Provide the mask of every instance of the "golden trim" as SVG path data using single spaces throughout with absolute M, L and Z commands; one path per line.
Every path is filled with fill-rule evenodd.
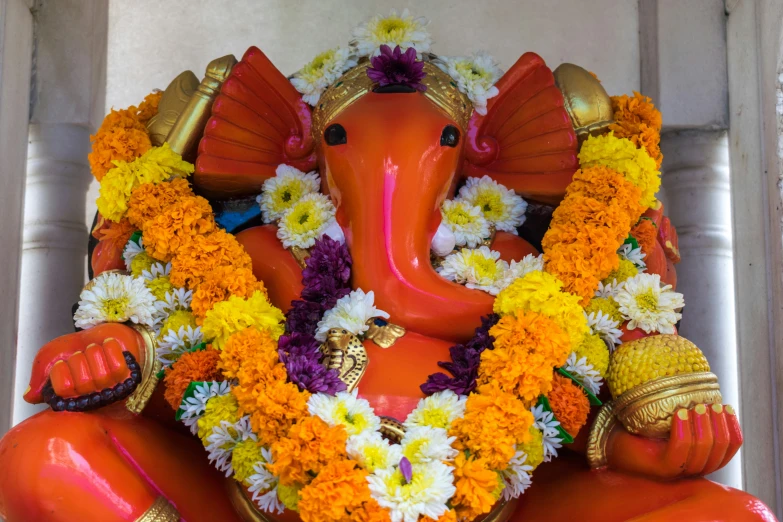
M 630 433 L 657 438 L 667 438 L 670 432 L 672 415 L 679 409 L 690 409 L 700 404 L 709 405 L 722 402 L 717 376 L 709 372 L 699 372 L 659 378 L 647 383 L 639 385 L 625 392 L 615 399 L 613 409 L 617 418 Z
M 287 248 L 301 269 L 305 269 L 307 260 L 310 256 L 310 250 L 296 246 L 292 246 Z
M 142 381 L 134 391 L 126 400 L 126 408 L 132 413 L 137 414 L 141 413 L 146 405 L 149 401 L 157 385 L 158 381 L 157 373 L 162 369 L 162 364 L 157 360 L 156 353 L 157 341 L 154 332 L 145 326 L 136 324 L 126 323 L 141 335 L 145 343 L 144 365 L 142 369 Z
M 148 510 L 140 517 L 136 519 L 136 522 L 177 522 L 181 519 L 180 515 L 174 506 L 170 504 L 166 498 L 160 495 Z
M 405 434 L 406 430 L 404 425 L 392 417 L 381 417 L 380 430 L 379 430 L 381 434 L 394 443 L 400 443 Z
M 506 522 L 516 510 L 519 501 L 519 497 L 508 501 L 499 501 L 488 514 L 483 517 L 476 518 L 475 522 Z
M 243 521 L 248 522 L 272 522 L 272 520 L 263 514 L 252 500 L 248 497 L 240 483 L 229 477 L 226 481 L 226 487 L 229 499 L 234 509 Z
M 387 349 L 394 345 L 398 340 L 406 334 L 406 329 L 401 326 L 387 322 L 382 326 L 378 326 L 375 322 L 375 318 L 371 318 L 366 323 L 369 329 L 365 333 L 365 339 L 371 340 L 378 346 L 382 348 Z
M 606 447 L 609 435 L 616 422 L 613 410 L 613 402 L 608 402 L 601 407 L 591 427 L 587 442 L 586 455 L 589 466 L 593 469 L 605 467 L 608 463 Z

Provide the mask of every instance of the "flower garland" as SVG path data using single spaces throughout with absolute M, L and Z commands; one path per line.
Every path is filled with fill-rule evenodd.
M 94 138 L 90 164 L 101 184 L 100 215 L 115 226 L 112 237 L 129 237 L 122 253 L 128 274 L 103 273 L 83 292 L 75 320 L 84 329 L 103 322 L 137 322 L 156 330 L 167 401 L 203 444 L 213 465 L 244 486 L 262 511 L 296 510 L 305 522 L 351 520 L 407 522 L 468 520 L 489 512 L 498 500 L 517 498 L 530 486 L 534 468 L 554 457 L 583 427 L 610 363 L 610 350 L 622 340 L 621 327 L 664 333 L 673 331 L 684 301 L 655 275 L 644 273 L 644 259 L 655 246 L 655 223 L 639 217 L 651 205 L 660 182 L 660 115 L 647 98 L 637 94 L 613 99 L 615 122 L 609 135 L 588 138 L 579 153 L 581 168 L 575 175 L 543 241 L 544 254 L 508 263 L 489 247 L 494 230 L 516 234 L 525 217 L 527 202 L 489 177 L 468 179 L 456 198 L 445 202 L 434 248 L 440 275 L 450 280 L 496 296 L 493 308 L 469 342 L 451 347 L 451 361 L 439 363 L 447 373 L 432 374 L 421 387 L 425 396 L 405 420 L 406 435 L 396 444 L 381 436 L 381 423 L 367 401 L 348 391 L 335 370 L 324 367 L 320 345 L 332 327 L 362 337 L 371 319 L 382 326 L 389 315 L 374 306 L 374 292 L 350 289 L 351 261 L 331 200 L 319 192 L 320 177 L 280 164 L 275 177 L 266 181 L 258 200 L 264 221 L 278 224 L 278 236 L 285 247 L 307 249 L 301 297 L 285 316 L 269 302 L 263 283 L 254 277 L 249 256 L 233 236 L 218 227 L 208 201 L 194 194 L 186 178 L 194 169 L 166 145 L 151 147 L 144 125 L 157 111 L 158 94 L 125 111 L 112 111 Z M 423 21 L 406 12 L 375 18 L 355 30 L 351 46 L 322 53 L 290 80 L 306 102 L 315 105 L 322 92 L 362 57 L 371 56 L 377 82 L 418 84 L 415 57 L 429 51 L 431 42 Z M 442 58 L 439 63 L 482 114 L 502 72 L 489 56 L 479 54 L 471 58 Z

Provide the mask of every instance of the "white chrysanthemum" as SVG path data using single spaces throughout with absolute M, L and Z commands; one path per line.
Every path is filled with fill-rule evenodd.
M 614 282 L 605 284 L 603 282 L 599 282 L 598 287 L 595 292 L 595 296 L 601 298 L 614 298 L 617 293 L 623 286 L 625 282 L 617 282 L 615 279 Z
M 230 384 L 226 381 L 219 382 L 215 381 L 201 383 L 196 386 L 193 395 L 184 398 L 180 406 L 184 413 L 179 417 L 184 424 L 190 428 L 191 432 L 195 435 L 198 431 L 197 421 L 201 418 L 205 411 L 207 401 L 214 397 L 226 395 L 230 392 Z
M 603 379 L 600 373 L 594 369 L 594 366 L 588 362 L 586 357 L 579 358 L 575 352 L 572 352 L 568 358 L 564 369 L 574 377 L 586 388 L 594 394 L 598 394 L 603 383 Z
M 324 316 L 318 324 L 315 336 L 319 341 L 325 341 L 329 330 L 333 328 L 340 328 L 359 336 L 368 330 L 367 321 L 373 318 L 379 318 L 389 319 L 389 314 L 384 311 L 377 309 L 374 305 L 374 295 L 373 291 L 365 293 L 362 289 L 356 289 L 338 300 L 333 308 L 325 312 Z
M 272 513 L 283 514 L 285 507 L 279 499 L 277 494 L 278 480 L 267 468 L 267 464 L 272 464 L 272 455 L 270 450 L 262 447 L 261 454 L 264 462 L 257 462 L 253 467 L 255 473 L 247 477 L 248 491 L 252 494 L 252 498 L 261 510 L 268 513 Z
M 275 176 L 266 180 L 262 187 L 262 192 L 256 199 L 260 207 L 264 223 L 270 223 L 280 218 L 285 212 L 305 195 L 318 192 L 320 188 L 320 178 L 316 172 L 305 173 L 289 165 L 282 164 L 277 167 Z
M 459 197 L 474 205 L 479 207 L 489 223 L 494 225 L 497 230 L 517 234 L 517 228 L 525 222 L 525 213 L 527 209 L 527 204 L 525 200 L 507 188 L 493 180 L 488 175 L 481 178 L 470 177 L 466 180 L 466 184 L 459 190 Z
M 316 106 L 323 92 L 346 71 L 358 64 L 355 57 L 351 55 L 351 50 L 347 48 L 334 48 L 319 54 L 292 77 L 290 81 L 297 91 L 303 94 L 302 100 L 312 106 Z
M 257 437 L 253 432 L 250 423 L 250 416 L 245 416 L 235 423 L 227 421 L 221 421 L 219 425 L 213 427 L 211 434 L 207 436 L 206 442 L 207 442 L 206 448 L 209 460 L 220 471 L 224 472 L 226 477 L 231 476 L 234 471 L 232 465 L 232 453 L 238 443 L 248 440 L 256 441 Z
M 502 290 L 509 286 L 517 279 L 524 276 L 529 273 L 535 271 L 544 271 L 544 266 L 543 255 L 534 256 L 533 254 L 527 254 L 522 260 L 518 261 L 512 260 L 501 281 L 499 282 L 498 287 Z
M 461 396 L 450 390 L 445 390 L 433 394 L 420 400 L 417 406 L 408 416 L 404 424 L 406 428 L 410 429 L 420 426 L 428 426 L 436 428 L 440 428 L 448 430 L 454 420 L 464 415 L 467 398 L 466 396 Z
M 366 431 L 358 435 L 350 436 L 347 441 L 346 450 L 349 457 L 357 462 L 365 469 L 371 473 L 381 469 L 386 469 L 398 465 L 402 457 L 402 453 L 400 445 L 396 444 L 391 444 L 376 431 Z
M 175 362 L 178 358 L 188 350 L 204 341 L 204 337 L 199 326 L 195 328 L 189 325 L 185 326 L 180 326 L 179 331 L 175 331 L 170 329 L 165 332 L 159 342 L 156 352 L 158 360 L 165 366 L 169 366 Z
M 383 507 L 389 510 L 392 522 L 418 522 L 420 515 L 436 520 L 448 510 L 447 503 L 457 490 L 454 485 L 453 468 L 439 461 L 435 461 L 428 464 L 413 464 L 412 480 L 408 483 L 398 467 L 378 471 L 367 478 L 372 497 Z
M 555 418 L 553 413 L 544 409 L 544 405 L 539 405 L 530 409 L 535 421 L 535 427 L 541 431 L 543 435 L 544 461 L 549 462 L 552 458 L 557 457 L 557 449 L 562 448 L 562 441 L 559 430 L 556 428 L 561 425 Z
M 124 248 L 122 256 L 127 270 L 129 273 L 131 270 L 131 264 L 134 258 L 139 254 L 144 251 L 143 242 L 143 237 L 139 237 L 138 243 L 132 240 L 128 241 Z
M 490 227 L 480 208 L 462 199 L 457 199 L 453 200 L 445 200 L 441 207 L 441 212 L 443 223 L 451 229 L 455 236 L 456 246 L 466 246 L 474 248 L 481 244 L 483 240 L 490 236 Z
M 313 394 L 308 401 L 308 410 L 311 415 L 319 417 L 331 426 L 341 425 L 345 428 L 348 435 L 357 435 L 367 432 L 374 432 L 380 429 L 380 418 L 375 413 L 367 400 L 358 398 L 358 392 L 355 388 L 352 392 L 339 392 L 333 396 L 322 393 Z
M 525 463 L 527 459 L 527 453 L 518 449 L 505 470 L 501 471 L 501 476 L 505 487 L 502 493 L 502 498 L 506 501 L 519 497 L 531 485 L 532 481 L 531 475 L 533 467 Z
M 494 58 L 484 52 L 479 52 L 469 57 L 439 57 L 437 62 L 438 66 L 452 77 L 460 91 L 466 94 L 473 104 L 474 108 L 479 115 L 487 115 L 487 100 L 500 94 L 495 84 L 503 74 Z
M 644 270 L 646 266 L 644 259 L 647 256 L 642 251 L 641 247 L 633 248 L 631 244 L 625 243 L 617 251 L 618 255 L 623 259 L 630 261 L 640 270 Z
M 624 317 L 629 320 L 628 329 L 634 329 L 639 328 L 649 334 L 655 332 L 663 334 L 671 334 L 675 332 L 674 326 L 682 317 L 678 310 L 684 306 L 683 295 L 672 290 L 671 284 L 661 286 L 660 275 L 640 273 L 624 282 L 623 287 L 617 293 L 615 298 Z
M 500 285 L 503 281 L 509 264 L 499 258 L 501 253 L 490 250 L 486 245 L 476 249 L 463 248 L 459 251 L 445 257 L 437 271 L 442 277 L 457 283 L 464 284 L 469 288 L 485 291 L 496 296 L 500 291 Z
M 336 210 L 328 196 L 318 193 L 310 193 L 300 198 L 297 202 L 284 212 L 278 224 L 277 236 L 282 242 L 284 247 L 296 246 L 302 248 L 311 248 L 316 241 L 333 222 Z
M 437 461 L 451 461 L 456 457 L 457 451 L 451 445 L 457 439 L 454 437 L 449 437 L 447 430 L 440 428 L 435 428 L 428 426 L 417 426 L 407 430 L 400 443 L 403 456 L 407 458 L 413 464 L 419 464 Z
M 392 9 L 390 15 L 386 16 L 377 15 L 353 30 L 353 35 L 358 56 L 376 56 L 380 54 L 380 45 L 388 45 L 393 50 L 398 44 L 403 52 L 410 47 L 415 48 L 419 57 L 424 53 L 429 51 L 432 43 L 431 37 L 426 29 L 428 22 L 424 17 L 413 17 L 406 8 L 398 15 L 396 10 Z
M 600 310 L 596 312 L 585 313 L 588 324 L 593 334 L 597 334 L 607 343 L 612 346 L 622 343 L 621 337 L 623 332 L 618 328 L 620 322 L 603 313 L 604 312 Z
M 165 296 L 163 300 L 158 300 L 155 304 L 156 312 L 166 317 L 172 313 L 179 310 L 189 310 L 192 300 L 192 291 L 181 288 L 176 288 L 171 292 L 166 292 Z
M 106 271 L 94 279 L 89 286 L 81 292 L 78 308 L 74 316 L 76 328 L 86 329 L 102 323 L 119 323 L 131 321 L 136 324 L 141 324 L 152 328 L 155 323 L 153 316 L 155 309 L 155 298 L 146 286 L 144 279 Z

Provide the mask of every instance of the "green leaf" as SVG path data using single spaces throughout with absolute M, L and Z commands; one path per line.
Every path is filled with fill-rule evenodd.
M 558 432 L 563 444 L 570 444 L 574 442 L 573 437 L 567 432 L 563 429 L 561 425 L 558 425 L 556 428 Z M 543 406 L 544 411 L 547 411 L 553 414 L 554 418 L 556 418 L 548 400 L 546 396 L 541 395 L 537 405 Z
M 180 421 L 182 416 L 186 411 L 182 408 L 182 404 L 184 404 L 186 399 L 194 397 L 195 391 L 198 386 L 204 383 L 203 381 L 192 381 L 188 386 L 183 396 L 181 404 L 176 413 L 175 420 Z
M 566 377 L 570 379 L 578 386 L 584 391 L 588 398 L 591 405 L 596 406 L 602 406 L 602 401 L 596 396 L 586 387 L 574 376 L 562 368 L 557 368 L 557 372 Z
M 632 249 L 634 249 L 639 248 L 639 244 L 637 240 L 631 235 L 629 235 L 625 240 L 623 244 L 623 245 L 628 244 L 632 245 Z
M 187 353 L 191 353 L 205 350 L 207 346 L 206 342 L 202 342 L 192 347 L 187 350 Z
M 130 240 L 140 246 L 140 241 L 142 236 L 142 232 L 140 231 L 136 231 L 131 235 Z

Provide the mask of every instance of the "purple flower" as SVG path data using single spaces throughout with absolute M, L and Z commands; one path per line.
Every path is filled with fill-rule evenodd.
M 401 472 L 407 483 L 411 482 L 413 474 L 412 464 L 407 457 L 402 457 L 399 464 L 399 468 Z
M 287 315 L 285 327 L 287 333 L 292 333 L 297 332 L 301 333 L 312 334 L 316 331 L 317 325 L 326 309 L 321 303 L 300 300 L 296 300 L 291 302 L 291 307 Z
M 340 380 L 336 370 L 328 369 L 320 363 L 322 356 L 319 343 L 312 335 L 305 333 L 292 333 L 280 337 L 278 344 L 278 354 L 281 362 L 285 365 L 289 379 L 302 390 L 306 390 L 312 393 L 326 393 L 332 395 L 347 388 L 345 383 Z
M 338 299 L 348 294 L 350 290 L 348 283 L 351 273 L 351 265 L 352 261 L 347 246 L 326 236 L 316 242 L 306 262 L 306 266 L 302 273 L 304 288 L 301 295 L 303 300 L 321 303 L 324 309 L 332 308 Z
M 393 51 L 386 45 L 380 45 L 381 54 L 371 59 L 371 67 L 367 71 L 368 76 L 373 82 L 377 82 L 380 87 L 391 85 L 400 85 L 409 87 L 423 92 L 427 87 L 420 82 L 427 74 L 423 71 L 424 63 L 416 60 L 416 50 L 411 47 L 403 53 L 398 45 Z
M 281 362 L 285 363 L 288 357 L 300 357 L 298 356 L 312 357 L 320 360 L 321 353 L 320 350 L 320 343 L 316 340 L 314 336 L 308 333 L 294 332 L 280 337 L 278 341 L 278 352 Z

